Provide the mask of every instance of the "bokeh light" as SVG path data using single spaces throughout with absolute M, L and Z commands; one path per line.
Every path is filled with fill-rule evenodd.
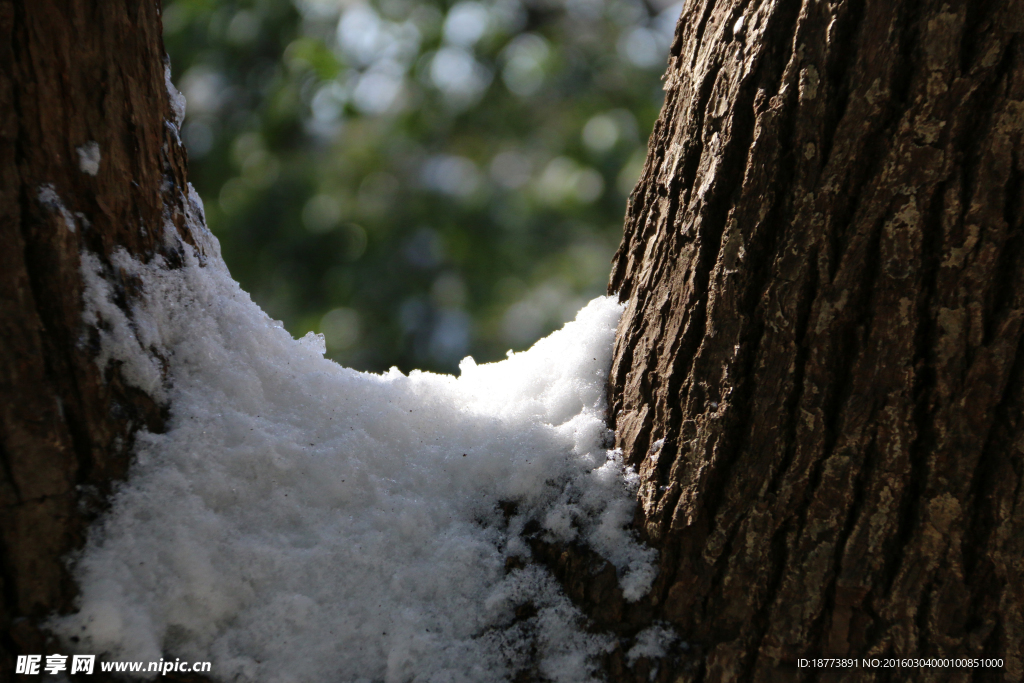
M 681 5 L 667 0 L 293 0 L 168 0 L 164 12 L 165 42 L 172 61 L 172 78 L 189 102 L 182 133 L 190 158 L 190 178 L 206 201 L 208 224 L 219 238 L 232 273 L 267 312 L 299 337 L 312 330 L 326 335 L 329 356 L 360 369 L 415 368 L 452 371 L 467 353 L 484 363 L 526 347 L 570 318 L 581 304 L 605 290 L 611 257 L 620 239 L 626 199 L 642 167 L 647 138 L 662 101 L 661 77 Z

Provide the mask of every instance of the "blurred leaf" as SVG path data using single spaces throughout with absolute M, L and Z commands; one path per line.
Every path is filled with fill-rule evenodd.
M 646 139 L 661 104 L 660 77 L 681 5 L 646 4 L 637 0 L 370 0 L 169 0 L 164 11 L 165 41 L 172 60 L 173 78 L 190 102 L 182 133 L 190 154 L 190 176 L 207 203 L 207 217 L 233 273 L 259 304 L 298 337 L 311 330 L 326 333 L 329 356 L 360 369 L 413 368 L 453 371 L 466 353 L 483 362 L 501 358 L 509 347 L 520 349 L 561 324 L 580 304 L 604 291 L 612 254 L 619 240 L 626 198 L 643 165 Z

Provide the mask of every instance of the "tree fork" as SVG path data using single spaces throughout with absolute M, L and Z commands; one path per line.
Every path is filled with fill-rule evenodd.
M 977 680 L 1024 681 L 1024 354 L 1020 354 L 1024 313 L 1024 244 L 1020 222 L 1024 187 L 1024 2 L 693 0 L 683 8 L 665 79 L 666 101 L 649 143 L 648 161 L 631 199 L 608 290 L 629 302 L 619 329 L 609 389 L 617 442 L 641 476 L 637 528 L 661 552 L 660 573 L 650 597 L 627 610 L 634 625 L 658 618 L 673 624 L 692 649 L 660 667 L 658 681 L 811 680 L 819 674 L 797 667 L 798 658 L 816 656 L 982 656 L 1004 658 L 1005 668 L 956 673 Z M 888 680 L 890 675 L 859 669 L 829 673 L 829 680 Z M 946 681 L 951 669 L 899 673 Z
M 656 665 L 658 680 L 768 680 L 815 676 L 795 668 L 796 659 L 817 654 L 1002 656 L 1005 669 L 973 671 L 979 679 L 1022 680 L 1024 503 L 1021 426 L 1024 362 L 1019 356 L 1024 297 L 1021 231 L 1024 1 L 952 3 L 775 1 L 758 4 L 693 0 L 681 18 L 666 83 L 666 105 L 652 138 L 647 166 L 631 202 L 609 289 L 630 300 L 620 331 L 610 390 L 618 442 L 642 476 L 638 529 L 662 551 L 660 575 L 649 599 L 627 605 L 601 558 L 538 544 L 535 550 L 600 626 L 628 634 L 658 618 L 673 624 L 691 647 L 673 660 L 624 666 L 620 652 L 608 658 L 612 680 L 645 680 Z M 188 242 L 185 162 L 164 83 L 158 8 L 74 0 L 28 3 L 0 0 L 0 226 L 7 248 L 0 255 L 2 386 L 0 496 L 0 681 L 11 674 L 14 652 L 46 652 L 40 618 L 71 607 L 75 589 L 61 557 L 80 545 L 112 482 L 124 476 L 136 429 L 160 430 L 166 408 L 124 385 L 115 366 L 101 371 L 81 318 L 80 253 L 84 248 L 106 260 L 120 246 L 140 258 L 177 258 L 173 240 L 164 241 L 166 220 Z M 96 175 L 79 158 L 93 142 L 101 152 Z M 127 312 L 135 284 L 121 275 L 121 298 Z M 862 680 L 874 672 L 834 671 L 835 677 Z

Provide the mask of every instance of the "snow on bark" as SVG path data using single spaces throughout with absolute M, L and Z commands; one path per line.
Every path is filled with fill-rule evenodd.
M 74 217 L 64 204 L 52 184 L 44 184 L 39 189 L 37 196 L 37 201 L 49 211 L 55 211 L 59 213 L 67 229 L 72 233 L 76 232 L 76 226 Z
M 93 176 L 97 175 L 100 166 L 101 158 L 101 150 L 99 144 L 95 141 L 90 141 L 76 148 L 76 152 L 79 160 L 79 169 L 86 174 Z
M 186 112 L 186 100 L 183 94 L 174 86 L 171 76 L 171 69 L 169 62 L 165 63 L 164 77 L 165 84 L 174 118 L 173 124 L 176 129 L 180 130 L 185 118 Z

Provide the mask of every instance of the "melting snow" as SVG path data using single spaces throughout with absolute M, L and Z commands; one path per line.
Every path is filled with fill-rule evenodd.
M 520 665 L 533 664 L 552 681 L 591 681 L 594 656 L 611 646 L 612 637 L 585 632 L 583 618 L 545 569 L 532 564 L 507 572 L 507 559 L 531 555 L 523 531 L 531 521 L 548 540 L 585 542 L 616 565 L 626 598 L 639 599 L 654 579 L 654 551 L 640 545 L 628 529 L 637 477 L 623 467 L 604 422 L 605 382 L 621 306 L 609 297 L 594 300 L 560 331 L 499 363 L 480 365 L 464 359 L 459 377 L 420 372 L 367 375 L 325 360 L 323 337 L 311 334 L 297 341 L 259 309 L 231 278 L 219 256 L 200 261 L 186 245 L 186 265 L 178 270 L 117 254 L 113 265 L 142 279 L 145 293 L 130 322 L 110 301 L 112 291 L 98 258 L 83 257 L 87 323 L 103 321 L 101 362 L 120 361 L 128 380 L 171 403 L 167 433 L 138 435 L 135 463 L 109 514 L 95 526 L 76 570 L 81 589 L 79 613 L 52 621 L 58 634 L 78 637 L 77 650 L 123 660 L 157 660 L 163 656 L 212 661 L 215 679 L 264 682 L 377 681 L 504 681 Z M 530 602 L 537 612 L 517 620 L 515 609 Z M 150 353 L 155 349 L 167 360 L 166 373 Z M 664 639 L 658 634 L 642 650 L 652 652 Z M 499 503 L 515 503 L 514 513 L 504 514 Z

